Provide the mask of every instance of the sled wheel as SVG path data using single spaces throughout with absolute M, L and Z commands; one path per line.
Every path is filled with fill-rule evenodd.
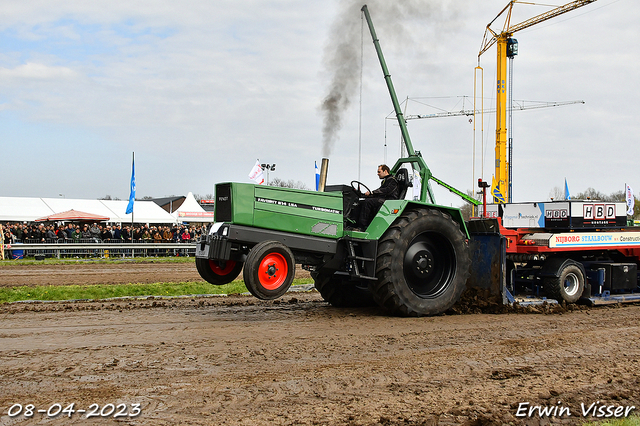
M 543 285 L 548 296 L 556 299 L 559 301 L 563 300 L 568 303 L 575 303 L 582 295 L 584 288 L 584 276 L 581 269 L 577 265 L 569 263 L 560 271 L 558 277 L 553 277 L 545 278 Z
M 274 241 L 264 241 L 255 245 L 249 253 L 246 260 L 243 275 L 246 286 L 250 293 L 256 297 L 263 300 L 271 300 L 279 297 L 286 293 L 294 279 L 295 273 L 295 260 L 293 255 L 289 248 L 280 242 Z
M 443 313 L 457 302 L 465 288 L 469 273 L 470 263 L 469 250 L 464 233 L 449 215 L 434 209 L 406 211 L 381 237 L 378 248 L 376 275 L 378 280 L 370 284 L 373 296 L 377 303 L 394 314 L 404 316 L 423 316 Z
M 370 290 L 359 281 L 351 280 L 349 276 L 335 273 L 332 271 L 321 271 L 312 274 L 315 283 L 315 287 L 325 301 L 335 307 L 362 307 L 375 306 L 376 304 L 372 297 Z
M 231 282 L 239 276 L 243 266 L 242 262 L 238 262 L 231 260 L 224 261 L 209 259 L 196 258 L 196 267 L 201 277 L 208 282 L 215 285 L 223 285 Z

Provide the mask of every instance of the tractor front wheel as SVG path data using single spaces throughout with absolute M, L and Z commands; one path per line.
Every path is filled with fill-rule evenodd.
M 231 282 L 239 276 L 244 263 L 231 260 L 223 261 L 208 259 L 196 258 L 195 261 L 197 270 L 203 279 L 213 285 L 223 285 Z
M 457 223 L 447 214 L 435 209 L 410 210 L 401 215 L 379 240 L 376 271 L 377 280 L 371 286 L 373 296 L 377 303 L 394 314 L 404 316 L 416 316 L 435 315 L 445 312 L 457 302 L 465 288 L 470 272 L 469 248 L 464 234 Z
M 270 300 L 278 298 L 287 292 L 293 281 L 295 274 L 295 259 L 290 249 L 282 243 L 275 241 L 264 241 L 255 245 L 249 253 L 245 263 L 243 275 L 246 286 L 250 293 L 256 297 L 263 300 Z

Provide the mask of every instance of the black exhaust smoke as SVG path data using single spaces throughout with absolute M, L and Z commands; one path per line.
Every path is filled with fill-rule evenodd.
M 340 2 L 341 7 L 333 24 L 325 52 L 323 62 L 330 79 L 326 97 L 322 100 L 321 109 L 323 117 L 323 140 L 322 153 L 323 157 L 329 157 L 338 137 L 338 133 L 343 124 L 343 116 L 358 92 L 361 68 L 361 30 L 363 26 L 360 9 L 363 5 L 363 0 L 349 0 Z M 443 24 L 449 25 L 457 14 L 452 10 L 453 4 L 444 0 L 405 0 L 401 1 L 371 0 L 366 3 L 376 22 L 376 28 L 387 49 L 403 49 L 409 46 L 414 55 L 422 55 L 425 47 L 434 47 L 436 42 L 424 42 L 424 35 L 440 29 Z M 420 39 L 420 43 L 412 41 L 411 32 L 404 25 L 411 22 L 419 24 L 416 31 Z M 375 55 L 375 51 L 370 45 L 371 40 L 365 35 L 363 49 L 370 48 L 371 55 Z M 372 67 L 372 71 L 379 72 L 378 67 Z

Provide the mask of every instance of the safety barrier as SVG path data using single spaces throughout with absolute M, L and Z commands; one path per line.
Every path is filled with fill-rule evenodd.
M 187 243 L 164 242 L 160 243 L 152 242 L 125 242 L 121 240 L 107 240 L 81 239 L 70 242 L 63 240 L 47 240 L 43 242 L 35 242 L 31 240 L 27 240 L 23 243 L 4 244 L 6 258 L 34 257 L 43 259 L 47 257 L 56 258 L 73 258 L 88 257 L 113 258 L 167 256 L 195 256 L 195 241 Z

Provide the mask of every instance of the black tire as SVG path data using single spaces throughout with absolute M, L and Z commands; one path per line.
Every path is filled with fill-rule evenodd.
M 376 271 L 377 280 L 371 284 L 372 295 L 378 304 L 393 314 L 403 316 L 417 316 L 436 315 L 444 312 L 453 306 L 459 299 L 466 287 L 466 282 L 470 274 L 470 263 L 469 249 L 465 235 L 449 215 L 434 209 L 422 209 L 404 212 L 385 233 L 379 240 Z
M 202 278 L 209 283 L 216 285 L 222 285 L 230 283 L 237 278 L 241 271 L 243 266 L 243 262 L 237 262 L 232 260 L 222 261 L 208 259 L 196 258 L 195 261 L 197 270 Z
M 584 290 L 585 277 L 580 267 L 575 264 L 569 263 L 560 271 L 558 277 L 549 277 L 544 279 L 543 285 L 547 296 L 555 299 L 559 301 L 564 301 L 568 303 L 574 303 L 578 301 Z
M 289 248 L 280 242 L 274 241 L 264 241 L 257 244 L 249 253 L 245 262 L 243 274 L 245 285 L 251 294 L 260 299 L 265 300 L 270 300 L 278 298 L 287 292 L 293 281 L 295 274 L 295 260 L 293 255 Z
M 352 281 L 348 275 L 336 274 L 338 273 L 322 271 L 312 274 L 316 288 L 326 302 L 335 307 L 362 307 L 377 306 L 368 287 L 357 281 Z

